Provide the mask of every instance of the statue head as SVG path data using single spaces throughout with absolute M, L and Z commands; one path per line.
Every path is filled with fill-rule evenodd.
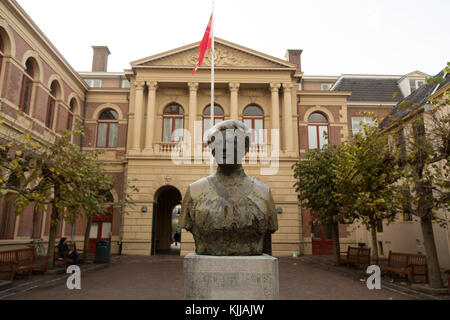
M 248 151 L 250 146 L 251 130 L 242 122 L 235 120 L 227 120 L 219 123 L 212 127 L 207 133 L 207 143 L 211 150 L 212 154 L 215 158 L 218 165 L 232 165 L 241 164 L 243 159 Z

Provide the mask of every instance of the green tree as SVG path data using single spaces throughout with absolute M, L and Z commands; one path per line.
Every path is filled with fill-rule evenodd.
M 402 183 L 405 191 L 399 195 L 403 201 L 408 212 L 419 217 L 427 259 L 430 287 L 438 288 L 443 286 L 439 264 L 433 228 L 434 221 L 443 227 L 448 227 L 448 222 L 437 214 L 439 209 L 450 210 L 450 133 L 449 90 L 438 97 L 428 101 L 425 110 L 413 119 L 410 127 L 403 125 L 411 131 L 404 140 L 405 147 L 403 164 L 405 172 L 405 178 Z M 427 79 L 427 84 L 437 84 L 442 82 L 445 78 L 437 76 Z M 413 103 L 405 100 L 400 107 L 410 107 Z M 449 66 L 444 71 L 444 75 L 450 72 Z
M 300 161 L 293 165 L 294 177 L 298 180 L 294 185 L 298 194 L 298 199 L 302 208 L 310 210 L 315 223 L 330 224 L 332 227 L 332 233 L 334 244 L 334 250 L 335 262 L 338 266 L 340 259 L 339 223 L 352 222 L 341 213 L 341 209 L 340 199 L 337 195 L 337 182 L 336 175 L 331 164 L 336 162 L 339 157 L 339 149 L 335 146 L 326 145 L 321 151 L 317 149 L 308 151 L 307 153 Z
M 358 220 L 371 231 L 373 254 L 374 259 L 378 260 L 377 225 L 385 220 L 393 222 L 401 208 L 396 196 L 400 188 L 396 183 L 402 177 L 402 172 L 397 163 L 394 150 L 389 146 L 388 137 L 379 130 L 377 119 L 373 118 L 375 125 L 363 125 L 363 131 L 355 134 L 340 146 L 340 156 L 332 165 L 336 175 L 335 183 L 338 188 L 335 194 L 341 204 L 341 209 L 346 216 Z

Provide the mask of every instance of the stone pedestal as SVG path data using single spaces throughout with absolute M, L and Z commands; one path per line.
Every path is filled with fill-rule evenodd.
M 184 259 L 184 296 L 186 300 L 279 300 L 279 284 L 278 259 L 265 254 L 260 256 L 208 256 L 204 255 L 188 254 Z

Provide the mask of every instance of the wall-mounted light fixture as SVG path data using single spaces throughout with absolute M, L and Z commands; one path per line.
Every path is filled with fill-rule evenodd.
M 277 207 L 276 210 L 278 214 L 281 214 L 283 211 L 281 207 Z
M 142 206 L 141 208 L 141 212 L 145 213 L 146 211 L 147 213 L 147 206 Z

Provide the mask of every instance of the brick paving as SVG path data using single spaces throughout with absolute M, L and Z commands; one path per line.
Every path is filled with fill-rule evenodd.
M 0 299 L 9 300 L 74 300 L 108 299 L 135 300 L 178 300 L 183 299 L 183 258 L 178 256 L 157 256 L 153 257 L 131 256 L 114 256 L 111 263 L 107 265 L 88 264 L 82 265 L 81 290 L 67 290 L 66 281 L 68 275 L 64 274 L 33 275 L 31 279 L 22 277 L 14 281 L 12 287 L 0 292 Z M 418 293 L 404 286 L 383 281 L 381 290 L 368 290 L 365 282 L 368 276 L 364 272 L 342 267 L 334 267 L 325 259 L 310 257 L 301 257 L 297 258 L 279 258 L 280 288 L 280 299 L 285 300 L 396 300 L 449 299 L 449 296 L 435 297 L 430 295 Z

